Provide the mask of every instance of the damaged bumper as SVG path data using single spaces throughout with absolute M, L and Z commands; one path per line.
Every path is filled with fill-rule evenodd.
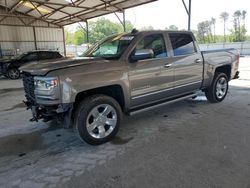
M 36 104 L 35 105 L 27 101 L 24 101 L 27 107 L 28 110 L 29 108 L 32 112 L 32 119 L 31 117 L 30 121 L 37 121 L 41 119 L 45 122 L 55 119 L 59 120 L 63 120 L 70 112 L 70 115 L 73 108 L 73 104 L 69 103 L 70 104 L 62 104 L 50 106 L 47 106 Z

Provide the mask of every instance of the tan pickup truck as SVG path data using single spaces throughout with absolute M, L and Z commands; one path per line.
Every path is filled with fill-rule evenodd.
M 48 121 L 55 118 L 59 120 L 65 128 L 74 127 L 80 138 L 90 144 L 97 145 L 108 141 L 114 137 L 118 130 L 123 114 L 133 114 L 172 102 L 193 97 L 198 90 L 204 91 L 207 97 L 210 102 L 221 102 L 226 97 L 228 89 L 228 83 L 231 79 L 238 78 L 239 53 L 234 49 L 229 49 L 205 52 L 201 52 L 192 33 L 183 31 L 150 31 L 138 32 L 134 30 L 133 32 L 114 35 L 107 38 L 98 43 L 89 49 L 81 58 L 69 59 L 50 60 L 38 63 L 34 62 L 21 68 L 23 75 L 23 80 L 27 106 L 32 110 L 33 116 L 32 121 L 37 121 L 41 119 Z

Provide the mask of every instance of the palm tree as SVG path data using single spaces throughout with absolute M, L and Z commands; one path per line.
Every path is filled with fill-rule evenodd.
M 211 25 L 213 25 L 213 33 L 214 37 L 213 35 L 214 44 L 215 42 L 215 29 L 216 19 L 212 17 L 210 23 L 211 21 Z
M 226 42 L 226 23 L 229 17 L 229 14 L 226 12 L 222 12 L 220 15 L 220 19 L 222 19 L 224 24 L 224 42 Z
M 236 37 L 236 41 L 240 41 L 241 39 L 241 23 L 240 21 L 242 14 L 240 10 L 236 10 L 234 13 L 233 18 L 234 16 L 234 24 Z

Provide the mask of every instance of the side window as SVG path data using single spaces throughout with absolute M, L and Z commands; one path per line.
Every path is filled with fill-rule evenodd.
M 28 54 L 21 59 L 25 62 L 36 61 L 38 57 L 37 58 L 37 53 L 30 53 Z
M 173 50 L 174 54 L 174 56 L 186 55 L 191 54 L 196 52 L 196 50 L 194 44 L 193 38 L 188 34 L 170 33 L 169 35 Z
M 39 55 L 39 60 L 45 60 L 50 58 L 49 53 L 47 52 L 40 52 Z
M 154 58 L 168 57 L 167 56 L 167 54 L 165 42 L 163 36 L 161 34 L 158 34 L 154 35 L 150 35 L 145 37 L 137 44 L 136 49 L 136 50 L 151 49 L 153 50 L 154 54 Z
M 52 55 L 53 53 L 53 58 L 61 58 L 63 56 L 58 52 L 53 52 Z

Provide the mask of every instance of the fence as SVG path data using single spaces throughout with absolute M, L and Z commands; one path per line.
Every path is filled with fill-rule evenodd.
M 69 57 L 82 55 L 81 54 L 88 49 L 88 46 L 87 45 L 81 46 L 70 45 L 66 45 L 66 55 Z
M 203 50 L 212 50 L 228 48 L 233 48 L 237 49 L 240 53 L 240 54 L 244 56 L 245 55 L 250 55 L 250 42 L 237 42 L 233 43 L 217 43 L 203 44 L 199 44 L 200 49 Z

